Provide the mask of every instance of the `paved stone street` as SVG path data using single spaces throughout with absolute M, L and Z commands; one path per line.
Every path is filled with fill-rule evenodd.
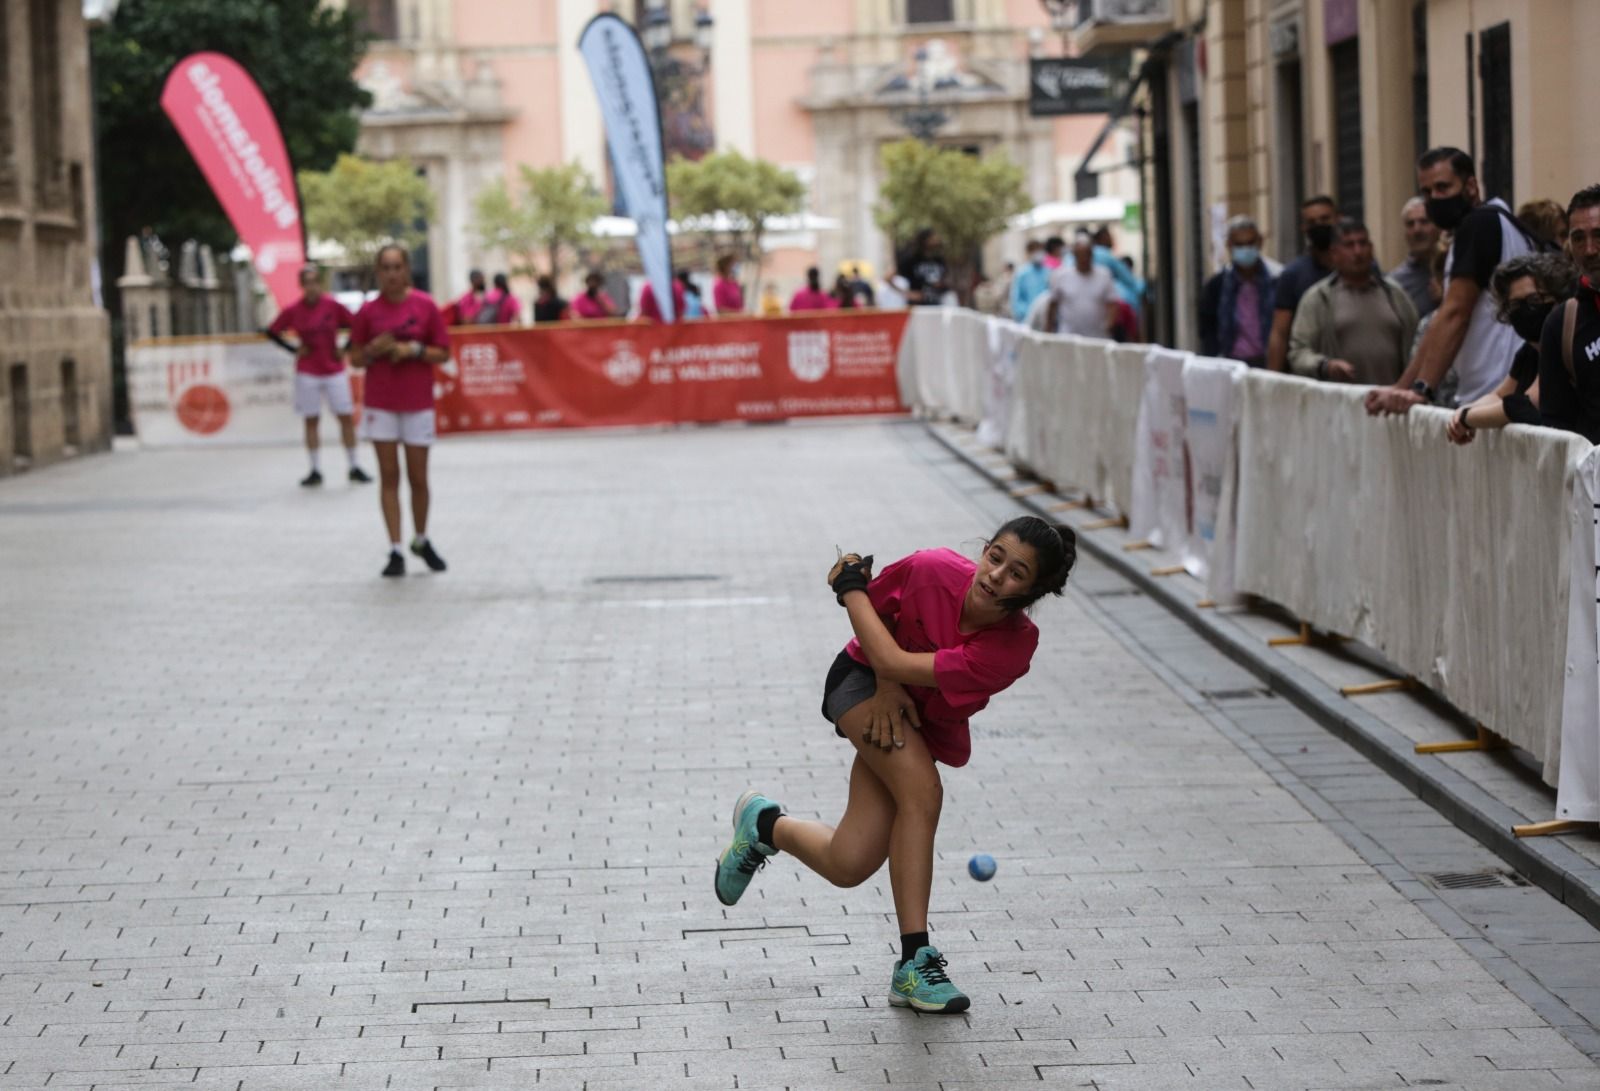
M 927 545 L 972 549 L 1009 506 L 913 423 L 867 423 L 453 440 L 436 448 L 434 537 L 452 571 L 381 581 L 384 540 L 371 486 L 298 490 L 304 459 L 294 448 L 115 454 L 0 483 L 0 1088 L 791 1088 L 1052 1086 L 1161 1089 L 1450 1087 L 1483 1091 L 1600 1088 L 1580 993 L 1600 1002 L 1600 937 L 1537 889 L 1473 890 L 1470 903 L 1427 887 L 1418 872 L 1493 867 L 1483 850 L 1317 730 L 1087 559 L 1067 600 L 1043 604 L 1035 669 L 975 723 L 973 763 L 949 774 L 934 898 L 933 935 L 975 1006 L 965 1017 L 920 1017 L 884 1003 L 897 938 L 886 876 L 839 891 L 777 856 L 736 909 L 720 907 L 710 885 L 734 796 L 754 783 L 802 816 L 838 817 L 849 753 L 818 715 L 822 677 L 849 628 L 822 582 L 836 544 L 890 558 Z M 964 871 L 974 851 L 997 857 L 998 878 L 978 885 Z M 1488 931 L 1488 919 L 1519 932 L 1520 961 Z

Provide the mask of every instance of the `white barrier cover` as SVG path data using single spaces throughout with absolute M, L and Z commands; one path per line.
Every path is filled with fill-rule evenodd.
M 1182 376 L 1187 417 L 1185 432 L 1190 472 L 1191 531 L 1182 551 L 1182 560 L 1189 573 L 1207 584 L 1209 597 L 1218 602 L 1228 602 L 1236 596 L 1235 567 L 1237 508 L 1237 412 L 1239 388 L 1247 368 L 1239 362 L 1190 356 L 1185 359 Z
M 977 437 L 983 444 L 998 449 L 1003 447 L 1010 416 L 1017 357 L 1024 329 L 1016 323 L 991 316 L 987 319 L 986 331 L 988 368 L 982 419 L 977 431 Z
M 1151 346 L 1145 356 L 1143 389 L 1136 422 L 1131 502 L 1129 507 L 1130 535 L 1160 548 L 1171 548 L 1189 541 L 1189 477 L 1185 444 L 1184 364 L 1188 354 Z
M 1600 448 L 1592 449 L 1576 469 L 1569 504 L 1571 539 L 1567 641 L 1561 729 L 1560 767 L 1556 813 L 1558 819 L 1589 822 L 1600 821 L 1600 633 L 1596 633 L 1600 618 L 1600 571 L 1595 562 L 1600 553 Z
M 983 418 L 987 396 L 990 354 L 989 317 L 962 308 L 941 308 L 946 312 L 951 349 L 952 381 L 956 391 L 954 412 L 963 420 L 975 424 Z
M 292 413 L 294 358 L 266 339 L 237 340 L 218 338 L 132 344 L 126 353 L 129 400 L 140 441 L 151 446 L 183 445 L 193 446 L 292 441 L 299 435 L 299 426 Z
M 1146 345 L 1125 345 L 1103 340 L 1085 340 L 1081 349 L 1084 354 L 1099 357 L 1099 390 L 1091 408 L 1098 474 L 1097 499 L 1127 514 L 1132 505 L 1137 416 L 1145 381 L 1144 363 L 1148 350 Z
M 1444 439 L 1445 411 L 1421 407 L 1400 418 L 1369 419 L 1361 404 L 1365 389 L 1251 370 L 1244 378 L 1240 432 L 1237 579 L 1240 590 L 1264 595 L 1313 624 L 1364 641 L 1467 713 L 1541 759 L 1546 780 L 1554 785 L 1558 766 L 1565 649 L 1569 538 L 1565 533 L 1572 470 L 1589 446 L 1580 436 L 1521 426 L 1481 433 L 1472 445 L 1458 449 Z

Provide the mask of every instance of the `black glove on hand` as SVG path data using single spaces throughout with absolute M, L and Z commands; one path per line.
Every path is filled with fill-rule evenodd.
M 846 592 L 857 590 L 866 591 L 870 583 L 873 555 L 853 560 L 848 556 L 840 561 L 830 582 L 830 586 L 835 593 L 837 602 L 843 607 Z

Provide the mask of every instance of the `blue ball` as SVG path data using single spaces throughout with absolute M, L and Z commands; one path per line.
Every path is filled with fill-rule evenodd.
M 986 882 L 993 878 L 996 872 L 997 865 L 995 859 L 987 854 L 976 854 L 969 860 L 968 869 L 970 875 L 977 881 Z

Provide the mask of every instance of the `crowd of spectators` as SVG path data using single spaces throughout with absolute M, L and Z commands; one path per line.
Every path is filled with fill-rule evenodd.
M 1262 254 L 1262 232 L 1254 220 L 1241 215 L 1226 223 L 1226 265 L 1202 287 L 1197 324 L 1201 353 L 1327 381 L 1367 385 L 1364 404 L 1370 415 L 1403 414 L 1418 404 L 1434 404 L 1455 410 L 1446 434 L 1453 443 L 1468 443 L 1479 430 L 1515 423 L 1542 424 L 1581 433 L 1595 443 L 1600 437 L 1600 184 L 1577 191 L 1564 206 L 1551 199 L 1530 200 L 1513 211 L 1506 202 L 1482 189 L 1472 158 L 1457 148 L 1430 149 L 1418 162 L 1418 194 L 1399 209 L 1407 253 L 1384 273 L 1365 223 L 1342 214 L 1331 196 L 1312 196 L 1299 209 L 1304 251 L 1280 270 Z M 1036 275 L 1024 291 L 1038 291 Z

